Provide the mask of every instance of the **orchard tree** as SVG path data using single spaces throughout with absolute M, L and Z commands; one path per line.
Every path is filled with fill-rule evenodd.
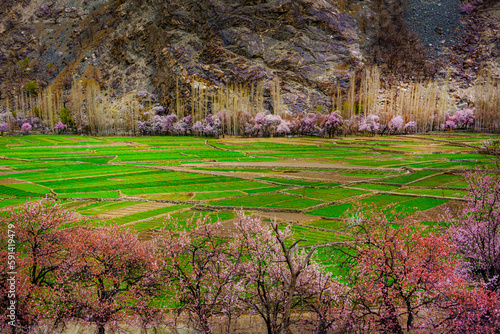
M 389 130 L 391 134 L 396 134 L 401 132 L 403 128 L 404 124 L 404 121 L 402 117 L 400 116 L 394 116 L 390 121 L 388 125 Z
M 455 249 L 445 236 L 426 233 L 417 227 L 404 222 L 402 226 L 394 227 L 393 222 L 400 219 L 399 215 L 392 212 L 392 219 L 387 219 L 386 214 L 373 211 L 359 215 L 353 227 L 358 229 L 358 233 L 351 249 L 340 249 L 351 267 L 347 276 L 352 286 L 351 295 L 353 310 L 353 325 L 365 331 L 380 333 L 403 333 L 427 325 L 431 316 L 428 311 L 447 298 L 447 291 L 457 285 L 460 279 L 455 273 Z M 406 323 L 402 326 L 403 318 Z
M 372 114 L 367 115 L 365 119 L 365 117 L 361 117 L 361 118 L 358 125 L 358 131 L 361 132 L 368 132 L 374 135 L 380 131 L 381 125 L 379 121 L 380 121 L 380 117 L 376 115 Z
M 497 291 L 489 291 L 481 287 L 476 287 L 472 288 L 466 285 L 463 285 L 458 288 L 452 289 L 448 292 L 448 298 L 444 300 L 442 304 L 437 306 L 434 311 L 442 316 L 434 323 L 433 328 L 441 332 L 462 334 L 475 333 L 497 333 L 500 326 L 500 293 Z
M 291 327 L 302 324 L 309 325 L 310 332 L 323 333 L 329 330 L 338 329 L 342 323 L 338 320 L 343 310 L 337 307 L 343 303 L 336 303 L 336 293 L 342 289 L 341 285 L 331 280 L 329 276 L 323 274 L 319 265 L 312 261 L 314 249 L 307 251 L 299 249 L 298 245 L 303 239 L 293 240 L 293 235 L 288 227 L 282 228 L 275 222 L 271 222 L 271 226 L 267 226 L 258 218 L 247 217 L 240 212 L 236 221 L 237 236 L 234 240 L 234 249 L 242 249 L 242 253 L 247 255 L 246 260 L 241 263 L 241 275 L 247 292 L 240 297 L 243 304 L 247 306 L 250 312 L 258 314 L 264 322 L 268 333 L 291 333 Z M 312 322 L 306 323 L 302 319 L 292 318 L 292 311 L 312 311 Z
M 65 307 L 66 311 L 65 315 L 68 320 L 79 320 L 96 327 L 96 333 L 103 334 L 107 326 L 115 326 L 119 322 L 129 318 L 144 325 L 154 321 L 155 312 L 151 304 L 153 299 L 160 290 L 158 265 L 156 257 L 156 248 L 153 243 L 139 241 L 137 234 L 118 227 L 105 227 L 93 228 L 80 227 L 67 231 L 64 242 L 66 257 L 58 274 L 57 281 L 59 289 L 59 303 Z
M 157 241 L 161 249 L 162 266 L 167 288 L 176 304 L 177 316 L 171 325 L 177 327 L 179 321 L 185 321 L 191 328 L 206 333 L 213 333 L 216 319 L 225 321 L 224 332 L 233 332 L 234 323 L 243 309 L 237 297 L 245 293 L 238 272 L 242 254 L 237 249 L 233 249 L 231 240 L 223 232 L 220 222 L 212 223 L 209 219 L 204 218 L 194 221 L 189 219 L 186 226 L 180 226 L 176 221 L 167 221 L 165 234 Z
M 224 331 L 234 333 L 238 317 L 244 312 L 259 315 L 264 322 L 268 333 L 290 333 L 292 327 L 304 330 L 309 333 L 324 333 L 342 328 L 344 314 L 343 303 L 346 289 L 340 284 L 333 281 L 330 275 L 323 274 L 320 266 L 312 261 L 313 251 L 305 252 L 298 249 L 299 240 L 290 241 L 293 236 L 288 228 L 282 229 L 274 222 L 270 226 L 259 218 L 245 216 L 241 211 L 236 218 L 233 233 L 224 230 L 219 222 L 214 223 L 201 219 L 194 223 L 190 221 L 184 228 L 174 223 L 167 224 L 169 230 L 161 241 L 167 285 L 178 303 L 178 314 L 177 321 L 185 320 L 190 327 L 205 333 L 212 333 L 217 322 L 225 324 Z M 304 311 L 311 315 L 306 318 L 292 317 L 294 311 Z
M 496 175 L 490 175 L 483 171 L 477 171 L 466 176 L 469 184 L 469 194 L 465 197 L 466 203 L 456 219 L 452 213 L 448 211 L 448 219 L 452 224 L 450 234 L 459 251 L 466 258 L 463 268 L 470 277 L 481 280 L 489 290 L 500 291 L 500 177 Z
M 322 132 L 329 135 L 330 139 L 333 135 L 334 138 L 336 132 L 337 132 L 342 128 L 343 124 L 343 119 L 340 113 L 341 112 L 337 110 L 337 111 L 332 112 L 325 117 L 321 124 Z
M 5 305 L 12 300 L 6 292 L 10 288 L 6 284 L 8 276 L 7 272 L 17 271 L 15 292 L 16 310 L 15 327 L 10 327 L 14 333 L 16 327 L 21 331 L 29 331 L 41 323 L 47 311 L 54 315 L 54 319 L 57 325 L 58 313 L 52 308 L 54 299 L 54 283 L 55 275 L 60 268 L 64 257 L 64 250 L 62 246 L 63 234 L 61 227 L 70 222 L 75 222 L 74 216 L 52 200 L 40 200 L 35 202 L 28 202 L 20 209 L 9 210 L 1 214 L 0 221 L 2 233 L 0 256 L 1 265 L 6 266 L 8 257 L 7 248 L 3 246 L 7 243 L 7 234 L 9 230 L 15 235 L 15 268 L 2 268 L 0 289 L 4 290 L 1 294 L 1 305 Z M 2 316 L 2 326 L 6 326 L 7 317 Z

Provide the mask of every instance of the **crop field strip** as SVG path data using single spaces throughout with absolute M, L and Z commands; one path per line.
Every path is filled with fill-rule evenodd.
M 301 212 L 312 218 L 291 226 L 297 237 L 308 239 L 307 245 L 325 245 L 350 240 L 349 227 L 345 222 L 345 213 L 357 203 L 382 207 L 387 204 L 394 204 L 396 208 L 412 214 L 416 211 L 430 209 L 445 203 L 452 198 L 460 199 L 466 192 L 467 183 L 463 180 L 463 169 L 488 164 L 492 159 L 476 154 L 475 150 L 487 136 L 477 134 L 450 136 L 440 134 L 406 137 L 291 138 L 257 139 L 231 138 L 219 140 L 193 137 L 116 137 L 42 136 L 0 137 L 0 186 L 1 207 L 15 206 L 44 196 L 57 197 L 69 208 L 88 218 L 88 224 L 117 224 L 128 227 L 146 235 L 149 231 L 163 227 L 167 214 L 183 223 L 193 216 L 208 215 L 211 219 L 232 220 L 235 213 L 229 208 L 252 208 L 257 213 L 267 211 Z M 416 168 L 410 173 L 400 167 Z M 328 179 L 321 178 L 324 173 L 330 174 Z M 216 211 L 198 211 L 204 208 Z M 287 223 L 286 214 L 281 222 Z M 232 164 L 227 168 L 220 164 Z

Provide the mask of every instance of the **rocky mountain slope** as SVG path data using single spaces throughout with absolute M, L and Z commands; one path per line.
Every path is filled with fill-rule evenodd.
M 0 7 L 0 100 L 18 89 L 23 89 L 28 81 L 36 80 L 40 88 L 49 85 L 68 90 L 74 80 L 92 78 L 118 96 L 126 91 L 153 91 L 168 109 L 173 107 L 176 84 L 184 85 L 193 78 L 218 86 L 230 83 L 264 83 L 268 95 L 273 77 L 279 76 L 284 101 L 290 111 L 297 112 L 312 109 L 319 105 L 328 107 L 336 84 L 347 87 L 350 70 L 355 70 L 370 62 L 376 62 L 389 71 L 407 74 L 418 69 L 427 69 L 414 75 L 433 75 L 441 70 L 434 59 L 440 59 L 424 45 L 404 19 L 403 0 L 333 1 L 329 0 L 56 0 L 49 2 L 42 0 L 3 0 Z M 453 12 L 444 33 L 453 27 L 453 36 L 446 39 L 440 52 L 449 55 L 465 28 L 458 21 L 468 14 L 460 11 L 458 0 L 452 1 L 452 6 L 439 6 L 435 3 L 435 8 Z M 486 29 L 489 42 L 499 40 L 494 19 Z M 443 34 L 441 27 L 426 34 Z M 483 51 L 493 54 L 495 45 Z M 460 65 L 471 57 L 462 57 Z M 419 0 L 413 0 L 413 6 L 418 5 Z

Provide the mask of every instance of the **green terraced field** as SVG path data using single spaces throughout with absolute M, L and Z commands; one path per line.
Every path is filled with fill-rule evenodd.
M 294 196 L 278 193 L 274 193 L 270 194 L 254 195 L 244 197 L 210 202 L 211 205 L 220 206 L 247 207 L 279 208 L 285 208 L 302 209 L 320 204 L 322 201 L 304 198 L 299 198 Z
M 292 244 L 295 240 L 302 239 L 306 240 L 301 243 L 306 246 L 311 245 L 318 245 L 342 241 L 352 240 L 352 237 L 343 234 L 332 232 L 327 232 L 304 226 L 288 225 L 292 233 L 294 233 L 294 237 L 287 241 Z M 284 225 L 280 225 L 280 229 L 284 229 L 286 227 Z
M 437 175 L 423 180 L 412 183 L 412 186 L 437 187 L 440 186 L 446 186 L 447 184 L 457 182 L 463 179 L 463 175 L 458 175 L 440 174 L 442 175 Z
M 374 205 L 378 210 L 390 205 L 395 205 L 393 209 L 409 214 L 419 211 L 423 211 L 445 203 L 448 201 L 444 199 L 410 197 L 399 195 L 376 195 L 363 199 L 356 203 L 362 206 L 367 206 Z M 327 217 L 342 218 L 347 218 L 346 215 L 348 211 L 352 211 L 355 207 L 355 203 L 346 203 L 344 204 L 334 205 L 314 210 L 308 212 L 308 214 Z
M 183 223 L 194 215 L 208 215 L 211 219 L 232 220 L 236 213 L 199 211 L 198 205 L 242 207 L 276 211 L 294 209 L 312 218 L 292 227 L 298 236 L 308 238 L 308 245 L 349 240 L 349 227 L 345 221 L 321 219 L 317 216 L 343 218 L 346 210 L 353 208 L 357 196 L 368 196 L 358 200 L 359 204 L 380 207 L 395 203 L 397 208 L 410 214 L 446 203 L 445 197 L 463 197 L 466 193 L 467 182 L 463 180 L 464 168 L 495 168 L 491 158 L 475 153 L 482 141 L 496 136 L 484 134 L 446 134 L 440 133 L 419 136 L 365 137 L 342 137 L 331 139 L 313 137 L 279 138 L 208 138 L 208 146 L 202 137 L 101 137 L 54 135 L 0 136 L 0 195 L 2 208 L 19 206 L 30 199 L 52 197 L 63 203 L 65 207 L 88 218 L 88 224 L 121 224 L 142 233 L 162 227 L 168 214 Z M 105 214 L 130 209 L 145 202 L 169 202 L 164 207 L 131 213 L 117 218 Z M 312 207 L 339 201 L 343 203 L 317 208 Z M 454 146 L 454 142 L 468 144 L 472 147 Z M 317 255 L 327 260 L 328 254 L 322 251 Z M 328 179 L 322 177 L 323 172 L 329 172 Z M 280 220 L 285 223 L 288 218 L 285 214 Z M 414 195 L 427 195 L 421 199 Z M 452 187 L 464 190 L 443 189 Z M 387 191 L 397 194 L 380 194 Z M 412 168 L 410 172 L 402 167 Z
M 364 191 L 360 190 L 343 188 L 325 189 L 320 189 L 303 188 L 299 189 L 291 190 L 286 191 L 287 193 L 299 195 L 309 198 L 315 199 L 323 201 L 336 201 L 345 199 L 351 197 L 358 196 L 363 194 L 370 193 L 368 191 Z
M 437 173 L 436 171 L 426 170 L 421 170 L 423 171 L 418 171 L 416 172 L 403 175 L 390 178 L 387 178 L 382 180 L 378 180 L 378 182 L 386 183 L 403 184 L 409 183 L 420 179 Z
M 447 197 L 453 197 L 462 198 L 467 195 L 468 192 L 464 190 L 439 189 L 403 189 L 396 192 L 400 193 L 417 194 L 423 195 Z
M 256 179 L 259 180 L 268 181 L 272 182 L 287 185 L 294 185 L 308 187 L 335 187 L 341 185 L 338 183 L 319 182 L 307 180 L 292 179 L 278 178 L 265 177 L 261 177 Z

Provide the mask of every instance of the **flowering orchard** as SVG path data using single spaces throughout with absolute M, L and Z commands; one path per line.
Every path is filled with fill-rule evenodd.
M 223 109 L 213 114 L 203 111 L 203 117 L 192 112 L 167 114 L 166 108 L 158 104 L 155 96 L 145 91 L 139 91 L 127 104 L 130 108 L 120 106 L 120 117 L 112 112 L 109 116 L 98 114 L 107 112 L 107 108 L 115 108 L 114 104 L 106 105 L 109 101 L 101 94 L 94 102 L 93 113 L 80 111 L 76 114 L 65 108 L 60 109 L 59 117 L 47 120 L 37 116 L 21 117 L 7 111 L 0 114 L 0 129 L 2 133 L 10 131 L 21 131 L 26 134 L 35 131 L 43 133 L 61 133 L 69 131 L 80 133 L 98 133 L 115 134 L 120 131 L 130 134 L 151 135 L 190 135 L 215 137 L 226 134 L 256 137 L 283 136 L 327 136 L 361 134 L 381 135 L 414 133 L 418 131 L 451 131 L 457 129 L 467 129 L 471 130 L 475 128 L 475 109 L 464 109 L 445 114 L 444 117 L 434 117 L 421 124 L 404 116 L 385 113 L 380 114 L 362 113 L 345 118 L 339 110 L 328 113 L 321 112 L 294 114 L 261 112 L 233 111 Z M 117 124 L 111 126 L 105 124 L 107 120 Z
M 242 116 L 245 120 L 237 131 L 228 127 L 227 114 L 223 111 L 214 116 L 210 114 L 203 120 L 194 122 L 191 115 L 178 119 L 174 113 L 164 116 L 156 114 L 150 119 L 138 122 L 139 132 L 144 135 L 181 135 L 216 136 L 232 133 L 253 137 L 286 136 L 325 136 L 332 137 L 336 135 L 359 134 L 383 135 L 396 134 L 410 134 L 417 132 L 417 123 L 413 121 L 405 122 L 402 116 L 396 116 L 384 121 L 380 116 L 372 114 L 364 115 L 357 115 L 350 119 L 343 119 L 340 110 L 325 114 L 319 112 L 293 116 L 281 116 L 260 112 L 254 115 L 246 114 Z M 446 114 L 446 121 L 440 125 L 439 129 L 449 131 L 457 129 L 474 129 L 474 109 L 463 109 L 452 114 Z

